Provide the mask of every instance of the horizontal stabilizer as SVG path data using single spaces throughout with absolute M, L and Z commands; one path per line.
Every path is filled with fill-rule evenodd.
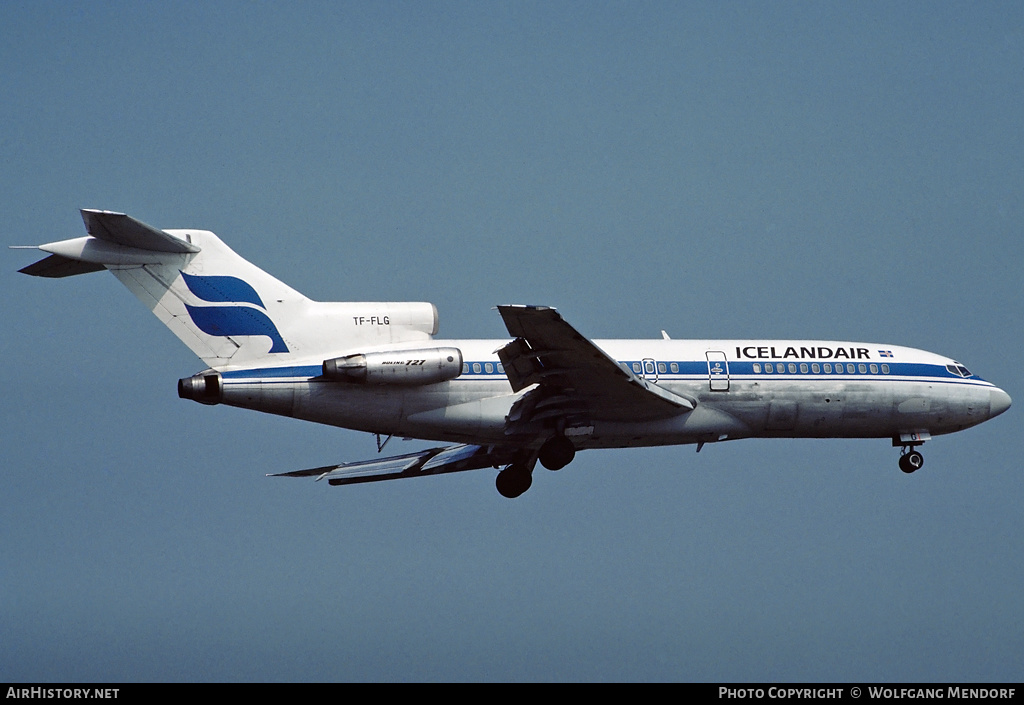
M 89 236 L 44 244 L 35 248 L 52 255 L 18 271 L 27 275 L 51 278 L 62 278 L 102 270 L 110 266 L 133 266 L 164 263 L 169 255 L 179 256 L 200 253 L 198 246 L 141 222 L 125 214 L 106 211 L 82 209 L 81 213 Z
M 105 269 L 103 264 L 82 261 L 54 254 L 21 269 L 18 272 L 33 276 L 55 278 L 67 277 L 97 271 L 101 271 Z
M 485 446 L 459 444 L 454 446 L 435 448 L 399 456 L 385 458 L 268 475 L 276 477 L 316 477 L 318 481 L 326 478 L 331 485 L 342 485 L 449 473 L 477 469 L 496 465 L 497 461 Z
M 195 253 L 201 251 L 198 247 L 122 213 L 87 209 L 82 209 L 81 213 L 88 233 L 95 238 L 121 245 L 145 250 L 178 254 Z

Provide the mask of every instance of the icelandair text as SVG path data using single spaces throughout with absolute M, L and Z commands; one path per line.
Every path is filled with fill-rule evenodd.
M 789 346 L 784 348 L 772 346 L 735 347 L 737 359 L 786 359 L 790 358 L 805 359 L 871 359 L 868 348 L 847 348 L 841 347 L 833 348 L 824 346 L 804 347 Z

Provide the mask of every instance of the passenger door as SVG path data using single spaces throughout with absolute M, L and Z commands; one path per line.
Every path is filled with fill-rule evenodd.
M 728 362 L 725 353 L 720 351 L 707 351 L 706 355 L 707 359 L 710 391 L 729 391 L 730 385 Z

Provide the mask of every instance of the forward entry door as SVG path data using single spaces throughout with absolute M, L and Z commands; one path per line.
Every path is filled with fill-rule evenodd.
M 725 353 L 720 351 L 709 351 L 706 353 L 708 368 L 710 391 L 728 391 L 730 386 L 728 363 Z

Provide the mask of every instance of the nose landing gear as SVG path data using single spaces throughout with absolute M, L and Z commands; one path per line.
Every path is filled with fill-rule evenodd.
M 902 472 L 909 474 L 923 467 L 924 459 L 921 453 L 915 449 L 922 445 L 932 437 L 928 431 L 914 431 L 906 432 L 892 438 L 892 446 L 902 448 L 898 465 Z
M 899 460 L 899 467 L 905 473 L 909 474 L 914 472 L 922 466 L 924 462 L 923 455 L 909 446 L 905 446 Z

